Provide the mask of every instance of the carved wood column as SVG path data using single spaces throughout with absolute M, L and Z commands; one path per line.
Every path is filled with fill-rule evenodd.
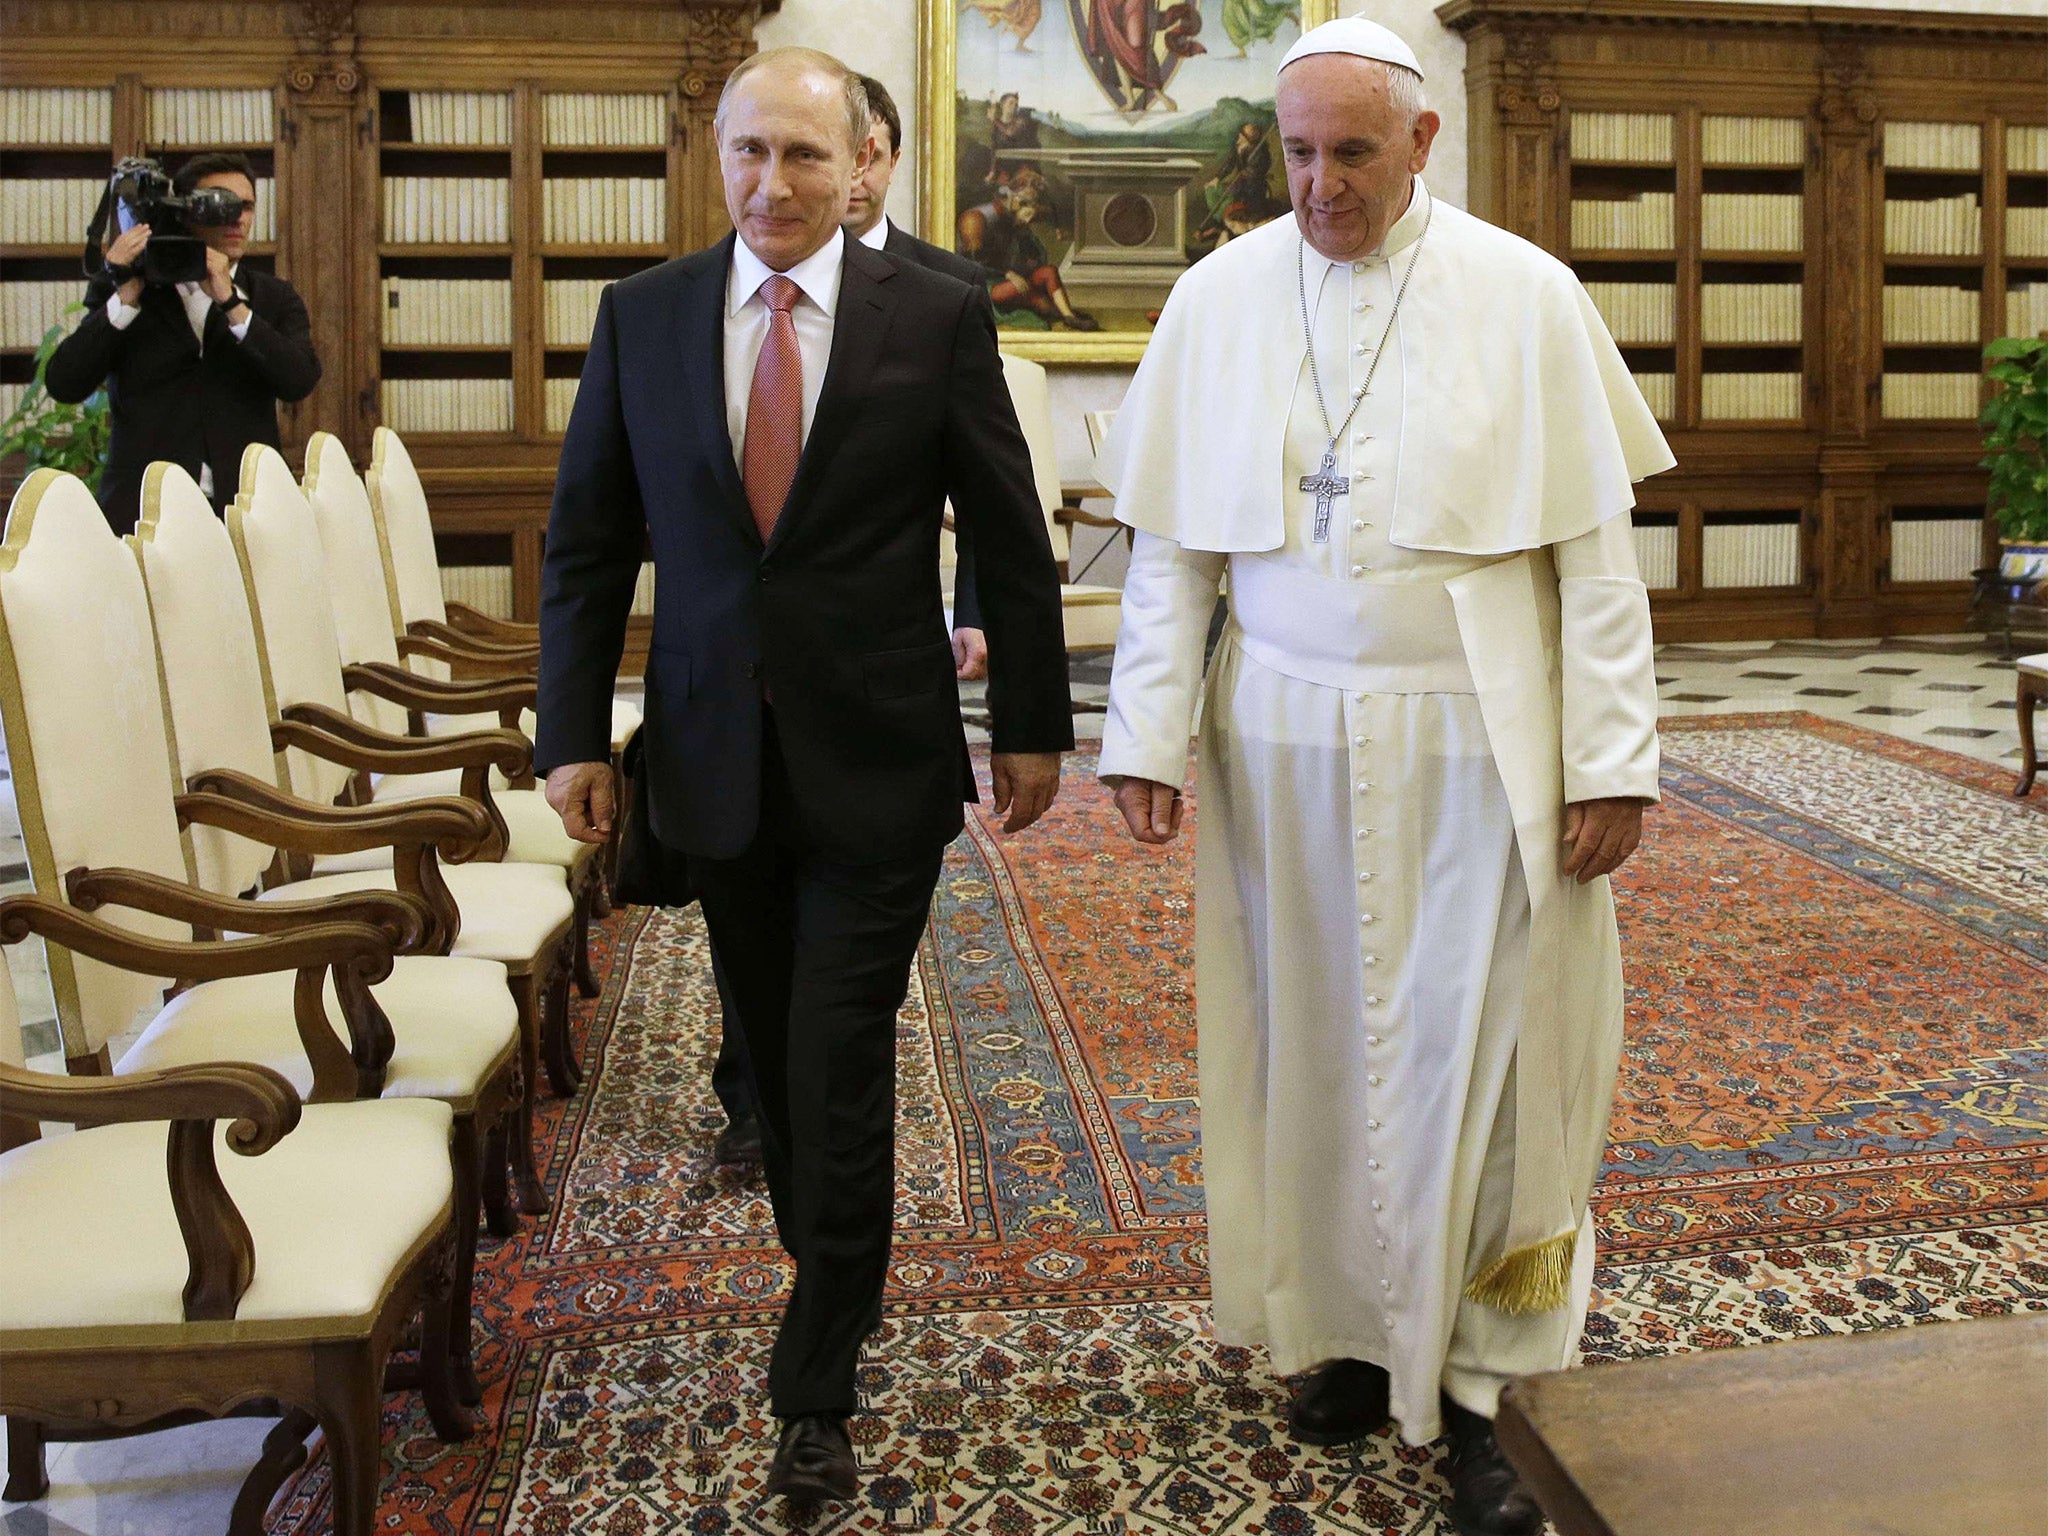
M 359 229 L 360 153 L 366 152 L 362 76 L 353 56 L 353 6 L 350 0 L 310 0 L 294 8 L 290 23 L 302 52 L 287 63 L 279 148 L 279 273 L 291 282 L 307 306 L 314 345 L 322 364 L 322 379 L 311 396 L 282 412 L 287 455 L 296 464 L 311 433 L 322 429 L 336 434 L 360 462 L 369 447 L 359 403 L 362 365 L 354 340 L 365 330 L 374 335 L 379 317 L 362 311 L 360 240 L 374 240 L 374 227 Z
M 1873 231 L 1881 228 L 1882 187 L 1877 178 L 1877 105 L 1860 45 L 1847 37 L 1826 37 L 1822 43 L 1818 165 L 1823 245 L 1811 270 L 1824 284 L 1821 353 L 1823 416 L 1820 513 L 1813 559 L 1819 587 L 1818 629 L 1826 635 L 1874 634 L 1880 629 L 1877 596 L 1880 503 L 1878 493 L 1879 460 L 1868 441 L 1878 416 L 1882 353 L 1875 302 L 1879 258 Z
M 1568 240 L 1558 209 L 1569 210 L 1569 190 L 1559 185 L 1563 160 L 1560 143 L 1561 97 L 1555 82 L 1552 46 L 1545 32 L 1513 28 L 1505 33 L 1504 79 L 1499 92 L 1500 177 L 1494 205 L 1498 224 L 1561 257 L 1568 253 Z
M 732 70 L 759 48 L 753 31 L 768 8 L 756 0 L 687 0 L 685 59 L 680 81 L 681 118 L 677 128 L 684 138 L 686 160 L 681 251 L 697 250 L 721 238 L 731 226 L 726 214 L 713 134 L 713 121 L 719 93 Z

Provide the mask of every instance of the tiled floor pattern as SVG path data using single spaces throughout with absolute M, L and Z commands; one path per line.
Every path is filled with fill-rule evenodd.
M 2013 666 L 1976 636 L 1881 641 L 1736 642 L 1663 647 L 1658 655 L 1658 687 L 1666 716 L 1805 710 L 1998 763 L 2018 762 Z M 53 1447 L 49 1459 L 54 1493 L 40 1504 L 0 1508 L 0 1536 L 100 1536 L 223 1529 L 234 1492 L 256 1454 L 268 1421 L 244 1420 L 205 1424 L 131 1440 Z M 61 1071 L 47 971 L 38 943 L 8 950 L 35 1066 Z M 11 778 L 0 760 L 0 896 L 29 888 Z M 1108 656 L 1071 658 L 1076 702 L 1099 704 L 1107 692 Z M 986 740 L 986 710 L 980 685 L 966 685 L 962 703 L 972 737 Z M 1099 739 L 1102 714 L 1076 714 L 1077 735 Z M 1068 793 L 1090 793 L 1090 787 L 1071 783 Z

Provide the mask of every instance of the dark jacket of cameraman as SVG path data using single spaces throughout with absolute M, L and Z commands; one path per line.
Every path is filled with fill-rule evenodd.
M 138 519 L 140 490 L 146 466 L 154 460 L 174 461 L 198 479 L 209 468 L 216 509 L 232 500 L 238 487 L 241 454 L 250 442 L 281 446 L 276 403 L 304 399 L 322 376 L 304 303 L 288 282 L 244 264 L 236 269 L 235 285 L 247 298 L 251 315 L 239 341 L 221 307 L 212 304 L 204 315 L 203 347 L 178 287 L 155 285 L 144 288 L 134 320 L 118 329 L 108 315 L 113 284 L 95 279 L 86 293 L 87 315 L 54 352 L 45 375 L 48 392 L 59 401 L 80 402 L 106 380 L 111 404 L 111 440 L 98 498 L 116 533 L 132 531 Z

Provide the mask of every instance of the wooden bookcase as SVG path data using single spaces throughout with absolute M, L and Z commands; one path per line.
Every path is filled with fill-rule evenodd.
M 1660 638 L 1672 640 L 1871 635 L 1961 629 L 1976 568 L 1992 556 L 1975 417 L 1982 400 L 1980 349 L 1992 337 L 2048 326 L 2048 18 L 1665 0 L 1450 0 L 1436 14 L 1467 39 L 1472 209 L 1570 261 L 1601 307 L 1665 426 L 1680 466 L 1643 486 L 1638 539 Z
M 172 162 L 201 143 L 162 136 L 174 99 L 195 122 L 250 121 L 206 112 L 160 91 L 262 92 L 270 136 L 219 145 L 247 150 L 270 185 L 274 238 L 252 247 L 251 260 L 270 264 L 305 297 L 325 374 L 314 395 L 281 413 L 291 459 L 315 429 L 337 433 L 361 463 L 380 420 L 401 430 L 426 484 L 451 585 L 476 604 L 525 620 L 535 617 L 545 524 L 566 413 L 582 363 L 597 286 L 714 241 L 726 228 L 710 121 L 725 77 L 754 47 L 754 27 L 780 0 L 583 0 L 571 9 L 547 0 L 95 0 L 0 0 L 0 90 L 102 94 L 105 133 L 87 142 L 0 142 L 0 197 L 33 180 L 103 181 L 114 158 L 166 149 Z M 81 293 L 82 223 L 61 240 L 0 246 L 0 285 L 71 281 Z M 387 209 L 387 183 L 421 182 L 414 213 L 438 191 L 454 222 L 403 227 L 404 196 Z M 461 181 L 502 185 L 502 221 L 486 217 L 447 194 Z M 393 318 L 392 293 L 409 319 L 452 282 L 466 308 L 403 329 Z M 0 386 L 27 379 L 33 345 L 0 350 Z M 578 183 L 633 183 L 616 205 L 636 221 L 605 217 L 609 203 Z M 628 643 L 628 669 L 644 659 L 646 621 L 637 617 Z

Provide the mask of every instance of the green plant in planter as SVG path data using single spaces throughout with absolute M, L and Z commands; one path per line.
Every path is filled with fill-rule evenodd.
M 55 401 L 47 392 L 45 374 L 50 359 L 67 330 L 60 324 L 47 330 L 35 354 L 33 379 L 16 410 L 0 423 L 0 460 L 23 454 L 29 469 L 47 467 L 80 475 L 96 493 L 111 429 L 109 400 L 104 386 L 77 405 Z M 85 313 L 83 304 L 75 304 L 65 311 L 66 318 Z
M 1988 504 L 2005 541 L 2023 544 L 2048 544 L 2048 339 L 2009 337 L 1993 341 L 1985 350 L 1989 377 L 1999 386 L 1980 416 L 1987 456 L 1979 463 L 1991 471 Z

